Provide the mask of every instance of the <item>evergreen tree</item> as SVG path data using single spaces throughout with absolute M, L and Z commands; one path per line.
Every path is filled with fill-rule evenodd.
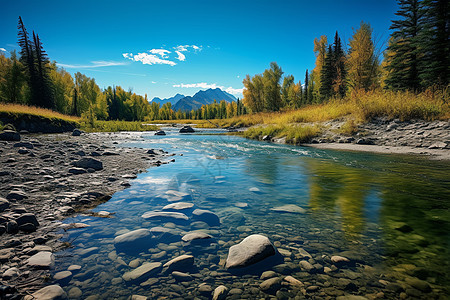
M 436 84 L 441 87 L 445 87 L 449 84 L 450 52 L 450 5 L 448 0 L 425 0 L 423 3 L 423 28 L 419 36 L 419 42 L 422 47 L 424 55 L 421 61 L 419 78 L 420 76 L 422 87 L 428 87 Z
M 320 101 L 322 101 L 327 100 L 333 96 L 332 86 L 333 82 L 333 79 L 335 75 L 333 66 L 334 62 L 334 55 L 333 50 L 331 45 L 329 45 L 326 54 L 324 63 L 321 74 L 320 81 L 320 94 L 321 98 Z
M 346 75 L 347 74 L 346 69 L 346 59 L 344 51 L 342 45 L 340 37 L 339 38 L 338 33 L 336 30 L 335 38 L 333 46 L 333 74 L 334 72 L 333 81 L 333 95 L 338 96 L 342 98 L 346 95 Z
M 37 95 L 39 106 L 47 108 L 55 108 L 55 103 L 54 98 L 52 93 L 50 75 L 50 69 L 49 60 L 47 55 L 43 48 L 42 44 L 38 35 L 36 35 L 33 30 L 33 48 L 37 74 L 36 90 L 35 92 Z
M 419 34 L 422 28 L 423 11 L 421 9 L 421 5 L 419 0 L 398 0 L 400 8 L 396 14 L 401 19 L 392 21 L 390 29 L 395 31 L 391 35 L 393 39 L 387 49 L 391 54 L 387 63 L 388 73 L 385 84 L 388 88 L 396 90 L 409 90 L 416 91 L 420 89 L 419 70 L 419 60 L 421 53 L 421 49 L 419 39 Z
M 311 102 L 309 98 L 308 90 L 309 82 L 308 74 L 308 70 L 307 68 L 305 75 L 305 86 L 303 96 L 304 94 L 304 102 L 305 104 L 309 104 Z

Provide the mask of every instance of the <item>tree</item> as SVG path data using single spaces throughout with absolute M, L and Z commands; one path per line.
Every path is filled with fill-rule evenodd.
M 72 94 L 74 90 L 74 84 L 72 76 L 66 71 L 62 68 L 57 68 L 56 63 L 52 63 L 50 67 L 50 79 L 52 83 L 52 93 L 54 97 L 55 103 L 55 109 L 60 112 L 64 114 L 72 114 L 73 104 L 73 98 Z
M 272 111 L 278 111 L 281 107 L 281 94 L 280 92 L 281 88 L 280 81 L 283 74 L 282 69 L 278 66 L 276 62 L 272 62 L 270 65 L 270 69 L 266 69 L 263 74 L 264 84 L 264 102 L 265 110 Z
M 40 106 L 37 90 L 39 89 L 37 83 L 38 83 L 37 72 L 35 66 L 35 62 L 34 53 L 30 39 L 29 41 L 28 33 L 26 29 L 20 16 L 19 15 L 18 34 L 18 43 L 21 49 L 20 52 L 20 61 L 24 66 L 25 71 L 26 69 L 26 76 L 28 84 L 30 91 L 30 99 L 29 103 L 33 105 Z
M 33 47 L 34 56 L 36 67 L 37 74 L 36 81 L 36 89 L 35 93 L 37 96 L 38 105 L 42 107 L 49 108 L 54 108 L 54 98 L 52 93 L 50 75 L 50 63 L 47 55 L 43 48 L 42 43 L 38 35 L 37 36 L 33 30 Z
M 334 75 L 333 80 L 333 96 L 337 96 L 341 98 L 345 97 L 346 91 L 346 58 L 338 32 L 336 31 L 333 47 L 333 71 Z
M 391 30 L 393 30 L 391 43 L 387 47 L 391 54 L 387 63 L 388 75 L 386 79 L 386 86 L 391 89 L 396 90 L 408 90 L 417 91 L 420 89 L 419 68 L 419 61 L 421 50 L 419 39 L 419 33 L 422 29 L 423 13 L 419 0 L 398 0 L 400 8 L 396 14 L 401 19 L 392 21 Z
M 294 86 L 294 76 L 292 75 L 287 75 L 289 76 L 285 76 L 283 82 L 281 89 L 282 106 L 285 107 L 291 106 L 292 108 L 293 102 L 290 96 L 291 96 L 290 91 L 293 84 Z
M 314 89 L 312 91 L 316 98 L 320 98 L 320 92 L 321 84 L 320 80 L 322 72 L 323 67 L 325 63 L 325 61 L 327 50 L 327 36 L 323 35 L 318 39 L 314 39 L 314 51 L 316 58 L 315 67 L 309 76 L 313 78 L 312 83 L 314 85 Z M 313 103 L 313 98 L 309 100 Z
M 24 84 L 25 82 L 25 76 L 23 72 L 23 65 L 18 61 L 17 56 L 14 50 L 11 54 L 10 58 L 6 58 L 3 54 L 0 54 L 0 101 L 16 103 L 21 103 L 25 102 L 25 92 L 26 88 Z
M 309 81 L 308 74 L 308 70 L 307 68 L 305 75 L 305 86 L 303 96 L 304 94 L 304 103 L 307 104 L 311 102 L 311 99 L 309 99 L 308 89 Z
M 350 89 L 355 90 L 362 89 L 366 91 L 373 89 L 378 86 L 379 71 L 378 60 L 375 54 L 374 44 L 372 40 L 372 29 L 369 24 L 362 22 L 361 21 L 360 28 L 355 31 L 349 42 L 350 47 L 347 61 L 348 71 L 348 78 L 347 82 Z
M 335 76 L 335 71 L 333 66 L 334 62 L 334 55 L 333 50 L 331 45 L 329 45 L 326 53 L 324 65 L 322 69 L 320 80 L 320 91 L 321 101 L 327 100 L 333 96 L 333 92 L 332 88 L 333 80 Z

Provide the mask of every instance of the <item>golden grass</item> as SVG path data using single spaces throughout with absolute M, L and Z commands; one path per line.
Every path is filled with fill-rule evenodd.
M 244 136 L 248 138 L 261 140 L 265 136 L 269 136 L 272 138 L 279 137 L 279 138 L 283 137 L 286 138 L 286 142 L 292 144 L 296 144 L 308 142 L 314 137 L 318 136 L 321 131 L 320 127 L 316 125 L 269 125 L 267 126 L 258 126 L 250 128 L 244 132 Z
M 94 127 L 92 127 L 90 123 L 85 120 L 80 121 L 81 129 L 87 132 L 108 132 L 131 131 L 153 131 L 159 128 L 155 125 L 144 125 L 143 122 L 117 121 L 102 121 L 98 120 L 94 121 Z
M 13 115 L 17 115 L 24 114 L 38 116 L 45 118 L 52 119 L 61 119 L 65 121 L 72 122 L 76 122 L 78 123 L 81 119 L 78 117 L 70 116 L 59 113 L 49 109 L 40 108 L 36 107 L 17 104 L 10 104 L 0 103 L 0 113 L 5 113 Z

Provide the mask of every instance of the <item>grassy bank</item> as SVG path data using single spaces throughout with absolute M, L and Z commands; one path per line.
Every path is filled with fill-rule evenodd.
M 141 122 L 117 121 L 102 121 L 98 120 L 94 121 L 94 127 L 89 121 L 82 120 L 80 123 L 80 129 L 87 132 L 108 132 L 131 131 L 153 131 L 159 128 L 155 125 L 145 125 Z

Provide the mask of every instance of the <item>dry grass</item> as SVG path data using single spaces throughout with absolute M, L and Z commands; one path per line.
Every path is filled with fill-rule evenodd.
M 38 116 L 45 118 L 52 119 L 61 119 L 70 122 L 76 122 L 78 123 L 81 119 L 77 117 L 65 115 L 51 110 L 50 109 L 46 109 L 30 106 L 15 104 L 10 104 L 0 103 L 0 113 L 5 113 L 13 115 L 19 115 L 24 114 Z
M 266 126 L 258 126 L 252 127 L 245 131 L 244 134 L 245 137 L 255 139 L 261 140 L 265 136 L 269 136 L 272 138 L 276 137 L 280 138 L 282 137 L 286 138 L 286 142 L 292 144 L 296 144 L 309 142 L 313 138 L 317 136 L 321 133 L 320 127 L 316 125 L 270 125 Z

